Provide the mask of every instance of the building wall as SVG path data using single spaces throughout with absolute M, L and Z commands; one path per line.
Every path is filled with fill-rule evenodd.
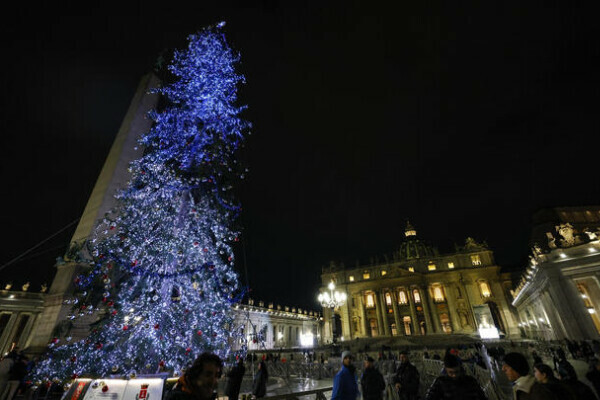
M 513 293 L 514 297 L 513 303 L 518 313 L 518 323 L 523 336 L 530 338 L 541 338 L 549 340 L 566 339 L 580 340 L 585 339 L 599 339 L 600 332 L 600 240 L 593 240 L 588 243 L 579 244 L 566 248 L 555 248 L 544 254 L 537 254 L 528 267 L 525 279 Z
M 22 350 L 30 346 L 34 332 L 44 308 L 44 303 L 45 293 L 34 293 L 25 291 L 7 290 L 0 290 L 0 357 L 11 351 L 15 346 Z

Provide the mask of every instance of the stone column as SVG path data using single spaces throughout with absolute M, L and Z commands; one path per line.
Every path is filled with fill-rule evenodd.
M 11 315 L 2 335 L 0 343 L 1 347 L 0 348 L 1 354 L 4 354 L 8 352 L 10 348 L 10 339 L 12 338 L 13 330 L 17 321 L 18 317 L 20 313 L 19 312 L 15 312 L 11 314 Z
M 412 289 L 409 289 L 408 293 L 408 297 L 410 305 L 411 317 L 411 324 L 413 328 L 413 335 L 420 335 L 420 329 L 416 329 L 418 328 L 418 323 L 416 309 L 413 294 Z
M 394 318 L 396 326 L 397 331 L 397 335 L 404 335 L 403 322 L 402 320 L 402 328 L 400 324 L 400 319 L 398 307 L 398 295 L 396 290 L 392 295 Z
M 457 312 L 457 307 L 454 296 L 454 283 L 452 282 L 447 285 L 444 291 L 446 296 L 448 308 L 450 313 L 451 323 L 453 332 L 458 332 L 462 331 L 460 323 L 460 318 Z
M 421 298 L 421 303 L 423 307 L 424 317 L 425 315 L 426 330 L 426 334 L 435 333 L 435 328 L 432 322 L 432 311 L 429 306 L 427 302 L 427 297 L 425 297 L 423 293 L 427 291 L 427 286 L 419 287 L 419 291 Z
M 559 279 L 555 277 L 549 279 L 548 291 L 553 299 L 558 299 L 555 303 L 560 316 L 563 320 L 563 322 L 568 328 L 568 332 L 569 339 L 582 340 L 586 338 L 585 331 L 582 330 L 581 324 L 584 323 L 585 318 L 589 318 L 589 316 L 580 316 L 572 306 L 573 302 L 568 296 L 565 290 L 563 290 L 563 286 L 567 286 L 571 283 L 569 279 Z
M 504 325 L 507 335 L 513 337 L 518 337 L 521 335 L 514 317 L 509 308 L 509 302 L 507 298 L 506 294 L 501 285 L 499 281 L 490 281 L 489 279 L 488 283 L 492 292 L 492 298 L 498 307 L 500 316 L 503 320 Z
M 427 303 L 430 305 L 431 311 L 431 316 L 435 330 L 436 333 L 443 333 L 439 319 L 437 308 L 432 298 L 429 293 L 429 289 L 425 288 L 420 291 L 425 294 L 425 299 L 423 299 L 423 304 Z
M 567 335 L 566 329 L 556 311 L 557 309 L 552 298 L 550 296 L 548 292 L 544 290 L 541 297 L 544 308 L 547 312 L 551 325 L 556 337 L 556 339 L 561 340 L 566 339 Z
M 379 294 L 376 292 L 374 292 L 374 299 L 378 323 L 378 327 L 377 332 L 378 332 L 378 336 L 380 336 L 384 335 L 383 322 L 381 303 L 379 299 Z
M 381 301 L 382 307 L 382 316 L 384 327 L 384 332 L 385 336 L 391 336 L 391 334 L 389 326 L 388 314 L 387 312 L 388 308 L 385 297 L 385 291 L 379 293 L 380 303 Z
M 367 315 L 364 303 L 364 295 L 363 293 L 359 293 L 359 303 L 360 311 L 362 322 L 362 326 L 361 328 L 365 337 L 370 337 L 369 322 L 367 319 Z

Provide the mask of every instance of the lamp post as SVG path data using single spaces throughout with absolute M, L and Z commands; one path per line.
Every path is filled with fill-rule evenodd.
M 332 342 L 335 346 L 336 342 L 336 333 L 335 322 L 334 309 L 343 306 L 345 303 L 347 298 L 346 293 L 337 291 L 335 289 L 335 285 L 333 281 L 331 281 L 328 286 L 329 292 L 323 292 L 318 295 L 318 300 L 323 308 L 329 308 L 331 312 L 332 339 Z

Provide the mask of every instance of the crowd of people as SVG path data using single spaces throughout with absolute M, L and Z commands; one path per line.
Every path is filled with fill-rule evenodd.
M 598 398 L 590 387 L 579 380 L 575 369 L 560 346 L 556 347 L 549 346 L 542 349 L 544 355 L 551 359 L 554 365 L 545 364 L 533 345 L 529 351 L 535 363 L 531 364 L 523 352 L 513 351 L 508 352 L 501 346 L 487 348 L 475 346 L 475 348 L 447 349 L 443 357 L 438 353 L 423 351 L 423 359 L 438 359 L 444 362 L 440 374 L 426 390 L 424 396 L 424 400 L 461 399 L 483 400 L 488 398 L 477 379 L 466 373 L 465 364 L 470 363 L 479 365 L 483 368 L 498 368 L 511 383 L 512 400 L 594 400 Z M 404 351 L 399 354 L 400 362 L 387 389 L 392 388 L 400 400 L 412 400 L 419 399 L 419 373 L 416 367 L 410 363 L 408 353 Z M 334 378 L 332 400 L 356 400 L 359 394 L 357 384 L 353 383 L 357 378 L 354 374 L 353 357 L 350 352 L 343 352 L 342 368 Z M 381 400 L 385 394 L 386 385 L 381 383 L 383 378 L 373 366 L 373 359 L 367 356 L 364 372 L 360 380 L 362 396 L 366 400 Z M 578 359 L 590 362 L 590 369 L 586 376 L 596 391 L 600 394 L 600 363 L 596 357 L 599 353 L 586 353 L 584 349 L 576 352 Z M 486 354 L 487 364 L 483 359 Z
M 562 345 L 543 343 L 530 344 L 527 348 L 517 348 L 512 342 L 508 351 L 501 345 L 494 347 L 478 344 L 447 349 L 443 352 L 425 349 L 421 352 L 415 352 L 417 359 L 441 360 L 443 367 L 438 376 L 422 392 L 420 370 L 411 362 L 408 351 L 377 353 L 375 359 L 367 353 L 359 353 L 357 359 L 349 349 L 341 355 L 342 366 L 333 379 L 332 400 L 355 400 L 362 395 L 363 400 L 380 400 L 392 398 L 402 400 L 438 400 L 447 399 L 484 400 L 488 397 L 477 379 L 472 376 L 476 365 L 503 373 L 511 384 L 512 400 L 593 400 L 598 398 L 592 389 L 580 380 L 564 349 L 578 362 L 589 362 L 590 368 L 585 377 L 600 394 L 600 347 L 593 343 L 567 342 Z M 209 400 L 216 398 L 216 389 L 223 370 L 223 361 L 215 354 L 203 353 L 179 379 L 176 386 L 167 396 L 166 400 Z M 0 361 L 0 400 L 12 400 L 16 394 L 25 390 L 26 377 L 33 364 L 26 356 L 15 349 Z M 280 354 L 263 355 L 249 354 L 245 360 L 257 366 L 252 383 L 252 397 L 261 398 L 267 396 L 268 364 L 295 360 L 293 353 L 286 358 Z M 238 400 L 246 370 L 243 358 L 239 357 L 235 363 L 227 372 L 225 394 L 231 400 Z M 324 363 L 324 356 L 312 353 L 296 354 L 297 362 Z M 385 378 L 378 368 L 389 360 L 386 365 L 393 367 L 393 373 Z M 359 360 L 364 363 L 359 381 L 359 369 L 353 364 Z M 430 369 L 427 376 L 431 379 L 432 373 Z

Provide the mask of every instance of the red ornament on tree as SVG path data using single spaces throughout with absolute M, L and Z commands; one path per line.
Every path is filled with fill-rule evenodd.
M 202 335 L 204 333 L 200 330 L 198 330 L 197 333 L 198 335 Z
M 108 385 L 104 385 L 102 388 L 102 392 L 105 393 L 109 390 L 109 389 Z
M 122 329 L 123 331 L 127 331 L 128 330 L 128 326 L 126 325 L 124 325 Z
M 161 360 L 159 363 L 160 368 L 161 367 L 164 367 L 165 366 L 165 362 Z
M 160 326 L 159 324 L 155 324 L 154 327 L 155 330 L 157 330 L 161 327 Z

